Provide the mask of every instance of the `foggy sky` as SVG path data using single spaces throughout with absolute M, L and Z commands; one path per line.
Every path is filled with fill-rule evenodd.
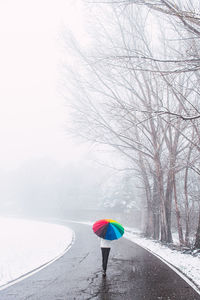
M 60 77 L 61 40 L 61 32 L 64 25 L 70 28 L 77 36 L 82 34 L 84 19 L 79 1 L 61 0 L 45 0 L 41 1 L 37 0 L 33 1 L 21 0 L 17 1 L 13 0 L 2 0 L 0 3 L 0 36 L 1 40 L 0 59 L 0 103 L 1 107 L 0 112 L 0 138 L 1 142 L 0 153 L 0 164 L 2 168 L 14 168 L 27 160 L 42 157 L 48 157 L 53 158 L 62 163 L 69 160 L 79 158 L 83 149 L 69 141 L 66 137 L 65 121 L 67 120 L 67 112 L 64 104 L 64 100 L 59 94 L 58 88 Z

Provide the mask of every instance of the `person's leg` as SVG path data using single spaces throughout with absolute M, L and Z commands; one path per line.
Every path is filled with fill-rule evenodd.
M 102 267 L 104 272 L 106 272 L 107 268 L 108 259 L 110 250 L 110 248 L 101 248 L 102 254 Z
M 104 271 L 105 267 L 105 249 L 107 248 L 101 248 L 102 254 L 102 268 Z

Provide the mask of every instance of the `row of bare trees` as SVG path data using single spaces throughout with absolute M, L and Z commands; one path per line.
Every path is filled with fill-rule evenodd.
M 114 149 L 129 162 L 129 166 L 134 169 L 142 184 L 145 195 L 145 207 L 147 207 L 145 230 L 146 235 L 165 242 L 172 242 L 172 225 L 175 214 L 176 224 L 180 244 L 190 245 L 191 230 L 196 230 L 196 236 L 195 247 L 200 247 L 200 220 L 196 219 L 200 212 L 200 206 L 198 185 L 200 172 L 199 165 L 200 146 L 199 74 L 200 59 L 199 54 L 200 23 L 199 6 L 198 1 L 186 1 L 150 0 L 129 0 L 112 3 L 92 4 L 93 8 L 92 12 L 95 29 L 89 49 L 83 49 L 74 38 L 70 38 L 70 46 L 77 58 L 77 62 L 82 62 L 81 67 L 68 73 L 71 79 L 71 92 L 68 97 L 74 122 L 73 131 L 84 139 L 102 145 L 108 145 Z

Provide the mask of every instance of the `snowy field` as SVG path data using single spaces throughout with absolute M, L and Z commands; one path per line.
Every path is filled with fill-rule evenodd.
M 73 231 L 64 226 L 40 222 L 17 219 L 9 218 L 0 218 L 0 239 L 1 243 L 0 252 L 0 289 L 6 286 L 11 282 L 16 280 L 21 276 L 35 270 L 41 269 L 45 265 L 52 262 L 64 254 L 70 246 L 74 237 Z

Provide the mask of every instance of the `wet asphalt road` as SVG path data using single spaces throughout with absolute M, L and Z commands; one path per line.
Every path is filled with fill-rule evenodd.
M 75 231 L 76 237 L 75 242 L 69 251 L 62 257 L 44 269 L 18 283 L 4 290 L 0 291 L 0 300 L 75 300 L 87 300 L 91 299 L 108 300 L 138 300 L 145 299 L 152 300 L 157 299 L 162 300 L 183 299 L 185 300 L 200 299 L 200 297 L 189 285 L 166 265 L 158 259 L 145 250 L 131 242 L 123 238 L 116 242 L 111 250 L 108 265 L 107 274 L 106 278 L 102 277 L 101 268 L 101 253 L 97 237 L 93 234 L 90 226 L 72 223 L 65 223 Z

